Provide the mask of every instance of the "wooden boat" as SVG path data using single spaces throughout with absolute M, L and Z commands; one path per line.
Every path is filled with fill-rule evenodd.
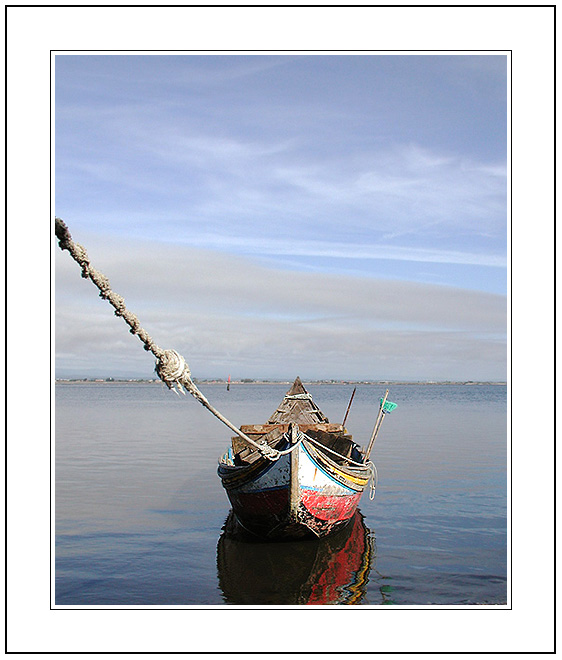
M 267 457 L 237 436 L 232 438 L 232 445 L 219 461 L 218 472 L 232 506 L 234 516 L 242 527 L 260 536 L 272 539 L 284 537 L 296 538 L 312 534 L 323 538 L 345 525 L 352 519 L 364 489 L 373 477 L 374 468 L 342 424 L 332 424 L 320 410 L 298 377 L 266 424 L 241 426 L 240 430 L 257 443 L 265 443 L 279 452 L 275 461 Z
M 229 449 L 219 461 L 218 472 L 232 505 L 235 518 L 244 528 L 267 538 L 298 537 L 309 534 L 324 537 L 346 525 L 352 518 L 362 493 L 370 480 L 375 481 L 376 469 L 368 458 L 385 414 L 396 408 L 396 404 L 387 401 L 388 389 L 382 403 L 367 450 L 363 453 L 347 433 L 344 424 L 331 424 L 316 405 L 298 377 L 278 408 L 265 424 L 237 428 L 210 403 L 191 378 L 191 372 L 184 358 L 174 350 L 164 350 L 155 343 L 134 314 L 127 309 L 123 298 L 111 290 L 109 280 L 92 266 L 85 249 L 73 241 L 67 226 L 60 218 L 55 218 L 55 231 L 61 250 L 67 250 L 80 267 L 84 278 L 89 278 L 98 289 L 100 297 L 107 300 L 143 344 L 156 358 L 156 372 L 168 388 L 184 394 L 186 390 L 207 409 L 236 434 Z

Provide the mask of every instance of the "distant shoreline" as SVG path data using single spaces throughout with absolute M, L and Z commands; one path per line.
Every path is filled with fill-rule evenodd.
M 489 385 L 505 386 L 508 382 L 502 381 L 401 381 L 375 380 L 371 381 L 361 380 L 303 380 L 304 385 L 423 385 L 457 385 L 468 386 Z M 55 383 L 60 384 L 97 384 L 101 385 L 108 384 L 164 384 L 158 379 L 154 379 L 84 378 L 56 378 Z M 274 380 L 244 379 L 242 380 L 231 380 L 231 386 L 258 385 L 291 385 L 293 381 Z M 195 384 L 206 385 L 227 385 L 227 381 L 218 379 L 194 379 Z

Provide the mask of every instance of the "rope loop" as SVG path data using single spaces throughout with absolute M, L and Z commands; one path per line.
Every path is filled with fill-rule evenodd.
M 299 428 L 297 439 L 297 441 L 293 444 L 286 450 L 275 450 L 278 456 L 278 457 L 286 455 L 292 453 L 302 442 L 305 438 L 309 438 Z M 289 431 L 285 435 L 286 441 L 290 441 Z
M 176 351 L 172 349 L 163 350 L 163 354 L 158 358 L 155 370 L 158 375 L 165 384 L 171 389 L 176 385 L 183 394 L 182 383 L 187 385 L 191 381 L 191 372 L 184 358 Z
M 378 474 L 377 469 L 375 465 L 372 461 L 368 461 L 367 465 L 369 468 L 370 473 L 369 482 L 370 491 L 369 492 L 369 498 L 371 501 L 374 499 L 376 492 L 376 488 L 378 484 Z
M 271 447 L 266 443 L 259 443 L 258 450 L 263 456 L 273 462 L 275 462 L 283 453 Z

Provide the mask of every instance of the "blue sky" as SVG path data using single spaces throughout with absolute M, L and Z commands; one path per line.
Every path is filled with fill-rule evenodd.
M 144 323 L 161 345 L 182 351 L 196 376 L 272 377 L 348 378 L 505 380 L 506 376 L 507 246 L 507 60 L 503 55 L 56 55 L 55 62 L 56 211 Z M 95 291 L 86 289 L 67 254 L 57 256 L 57 375 L 152 375 L 146 357 L 96 300 Z

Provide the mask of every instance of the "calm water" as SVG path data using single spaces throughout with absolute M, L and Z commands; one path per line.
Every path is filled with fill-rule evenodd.
M 400 406 L 386 418 L 372 454 L 379 476 L 376 497 L 371 501 L 365 491 L 353 527 L 325 541 L 267 544 L 234 538 L 223 531 L 230 507 L 216 472 L 217 459 L 229 443 L 230 431 L 191 397 L 178 397 L 158 384 L 56 384 L 55 499 L 56 538 L 55 605 L 279 605 L 283 604 L 442 605 L 502 604 L 507 602 L 507 407 L 505 386 L 395 385 L 388 398 Z M 203 385 L 204 394 L 235 424 L 266 422 L 288 389 L 288 385 L 233 385 L 229 393 L 224 386 Z M 384 386 L 359 385 L 346 425 L 359 444 L 367 444 Z M 309 385 L 309 391 L 330 421 L 341 422 L 353 387 L 348 385 Z

